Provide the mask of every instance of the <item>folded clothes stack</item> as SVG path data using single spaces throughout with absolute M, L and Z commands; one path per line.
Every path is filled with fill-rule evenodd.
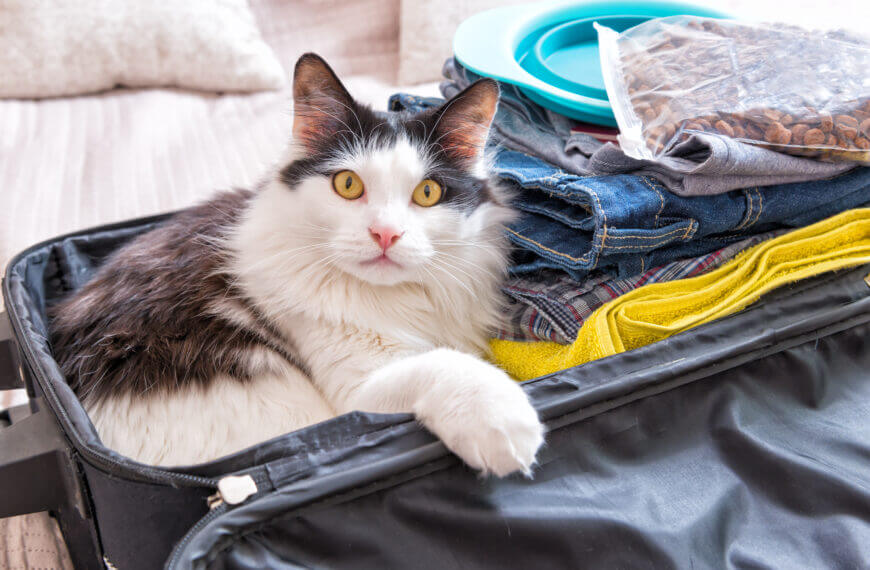
M 743 309 L 777 287 L 831 271 L 870 263 L 870 207 L 847 211 L 812 225 L 785 234 L 754 246 L 714 271 L 694 278 L 648 285 L 629 292 L 595 311 L 583 325 L 571 345 L 548 342 L 518 342 L 502 340 L 492 340 L 494 361 L 517 379 L 526 380 L 653 343 L 693 327 L 734 313 Z
M 515 248 L 510 277 L 504 287 L 510 313 L 506 328 L 495 335 L 503 341 L 543 341 L 565 345 L 575 344 L 584 324 L 598 309 L 645 285 L 683 280 L 714 271 L 749 248 L 788 232 L 870 203 L 870 168 L 787 155 L 711 133 L 695 133 L 654 161 L 628 157 L 616 146 L 579 132 L 575 121 L 531 102 L 517 87 L 502 83 L 502 94 L 490 141 L 495 175 L 519 190 L 514 205 L 522 214 L 506 231 Z M 478 78 L 475 74 L 448 59 L 441 91 L 448 99 Z M 440 104 L 444 100 L 397 94 L 391 98 L 390 109 L 417 111 Z

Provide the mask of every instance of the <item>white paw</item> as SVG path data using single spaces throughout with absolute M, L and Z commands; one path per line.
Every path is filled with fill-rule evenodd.
M 443 441 L 447 447 L 469 465 L 485 474 L 504 476 L 518 471 L 530 476 L 537 452 L 543 443 L 544 429 L 522 389 L 502 371 L 473 357 L 456 368 L 450 378 L 441 377 L 419 404 L 415 412 L 419 420 Z

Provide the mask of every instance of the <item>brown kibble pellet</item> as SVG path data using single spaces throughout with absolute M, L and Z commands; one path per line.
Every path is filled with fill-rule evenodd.
M 791 137 L 791 132 L 780 123 L 774 122 L 765 130 L 764 137 L 766 141 L 777 144 L 789 144 Z
M 734 137 L 734 131 L 732 127 L 727 123 L 723 120 L 719 120 L 713 125 L 720 133 L 724 134 L 729 137 Z
M 815 128 L 809 130 L 804 133 L 803 138 L 803 144 L 809 146 L 813 146 L 823 144 L 826 138 L 825 135 L 819 128 Z
M 795 125 L 791 128 L 792 136 L 792 144 L 803 144 L 805 134 L 810 130 L 809 126 L 805 124 L 800 123 Z
M 730 24 L 724 27 L 704 19 L 696 19 L 664 29 L 655 36 L 627 45 L 621 54 L 626 84 L 631 90 L 630 104 L 642 123 L 641 132 L 648 141 L 648 147 L 658 153 L 678 140 L 684 140 L 697 132 L 713 133 L 798 156 L 862 161 L 870 164 L 870 94 L 863 92 L 859 95 L 850 87 L 839 89 L 836 74 L 831 74 L 830 92 L 810 86 L 777 94 L 778 83 L 766 91 L 770 65 L 777 66 L 769 53 L 751 47 L 767 39 L 760 28 Z M 710 60 L 718 46 L 696 46 L 697 35 L 692 28 L 708 30 L 735 41 L 739 77 L 751 82 L 752 86 L 731 81 L 708 82 L 709 77 L 720 77 L 720 69 L 729 70 L 728 63 Z M 808 59 L 796 51 L 795 66 L 801 62 L 818 64 L 818 54 L 813 52 Z
M 774 109 L 764 109 L 761 114 L 768 119 L 773 122 L 778 122 L 782 116 L 782 113 Z
M 836 123 L 838 127 L 846 127 L 850 128 L 857 129 L 859 123 L 857 119 L 853 117 L 846 115 L 837 115 L 836 119 Z
M 852 127 L 842 126 L 838 126 L 837 132 L 841 138 L 849 140 L 853 140 L 857 135 L 857 129 Z

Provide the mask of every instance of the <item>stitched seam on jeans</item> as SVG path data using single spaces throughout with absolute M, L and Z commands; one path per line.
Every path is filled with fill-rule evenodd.
M 755 190 L 757 197 L 758 195 L 759 205 L 757 213 L 751 223 L 747 227 L 754 226 L 758 221 L 763 211 L 763 196 L 760 191 L 756 185 Z
M 601 206 L 600 201 L 597 193 L 590 188 L 584 187 L 594 198 L 598 207 L 601 212 L 603 219 L 603 231 L 600 245 L 602 249 L 605 245 L 608 230 L 607 219 L 605 210 Z M 596 252 L 596 259 L 592 264 L 593 266 L 597 266 L 598 256 L 597 254 L 600 253 L 600 250 L 596 251 L 593 246 L 593 248 L 589 253 Z
M 750 191 L 745 191 L 745 195 L 747 200 L 747 210 L 745 213 L 744 218 L 741 222 L 734 230 L 739 230 L 743 228 L 748 222 L 751 218 L 754 212 L 754 198 Z
M 660 207 L 655 217 L 654 222 L 654 227 L 658 229 L 659 223 L 659 218 L 664 209 L 665 205 L 664 197 L 660 190 L 655 187 L 646 177 L 641 177 L 644 183 L 652 190 L 656 193 L 659 198 L 660 202 Z
M 742 222 L 733 229 L 735 230 L 740 230 L 744 228 L 752 217 L 754 212 L 754 201 L 752 195 L 749 191 L 745 191 L 745 195 L 748 202 L 747 207 L 747 211 Z
M 568 259 L 574 262 L 586 263 L 590 256 L 597 253 L 594 248 L 579 258 L 552 249 L 536 241 L 509 228 L 505 228 L 507 231 L 521 239 L 537 246 L 546 251 L 556 255 L 556 256 Z M 596 193 L 589 188 L 584 187 L 595 199 L 603 218 L 603 232 L 600 246 L 604 247 L 605 240 L 607 239 L 607 222 L 606 213 L 601 206 L 600 201 Z M 613 249 L 620 249 L 618 248 L 610 248 Z
M 571 204 L 582 208 L 587 209 L 587 205 L 575 198 L 576 194 L 565 190 L 560 190 L 559 187 L 569 185 L 572 183 L 559 180 L 558 177 L 552 179 L 555 187 L 549 187 L 539 184 L 543 182 L 550 180 L 550 177 L 534 179 L 534 182 L 530 181 L 524 181 L 513 176 L 507 171 L 501 171 L 499 175 L 508 177 L 521 186 L 526 190 L 537 190 L 546 194 L 550 197 L 557 197 L 562 198 Z M 580 186 L 583 189 L 595 195 L 588 187 Z
M 639 235 L 635 234 L 615 235 L 608 236 L 609 240 L 618 239 L 640 239 L 653 240 L 658 239 L 678 233 L 686 233 L 687 231 L 692 229 L 692 221 L 689 221 L 687 228 L 677 228 L 665 233 L 652 236 Z
M 633 245 L 623 246 L 607 246 L 608 250 L 635 249 L 641 247 L 650 248 L 654 248 L 659 246 L 664 245 L 671 240 L 663 240 L 662 243 L 649 244 L 642 246 Z
M 688 226 L 687 225 L 686 231 L 682 237 L 683 241 L 688 240 L 694 232 L 695 228 L 695 221 L 691 220 Z
M 544 250 L 554 254 L 560 257 L 563 257 L 576 262 L 584 262 L 593 251 L 588 252 L 582 256 L 578 258 L 572 256 L 552 249 L 509 228 L 504 228 L 509 232 L 515 235 L 521 239 L 537 246 Z

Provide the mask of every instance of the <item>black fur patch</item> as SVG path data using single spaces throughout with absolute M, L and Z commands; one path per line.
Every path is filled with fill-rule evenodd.
M 100 399 L 111 393 L 146 393 L 152 390 L 173 390 L 210 382 L 215 375 L 224 374 L 246 382 L 250 377 L 249 355 L 252 349 L 270 350 L 303 369 L 289 342 L 268 323 L 231 283 L 226 269 L 226 252 L 218 246 L 226 231 L 236 224 L 252 194 L 246 190 L 221 194 L 208 202 L 178 214 L 164 225 L 141 236 L 112 255 L 92 279 L 77 292 L 51 310 L 51 339 L 54 355 L 71 386 L 81 398 Z M 248 314 L 254 326 L 240 326 L 216 314 L 211 305 L 218 300 L 231 303 Z
M 296 75 L 294 131 L 305 146 L 307 156 L 289 164 L 281 170 L 280 179 L 291 189 L 307 177 L 334 175 L 327 165 L 341 158 L 347 149 L 362 144 L 370 148 L 389 148 L 402 135 L 428 155 L 432 168 L 424 176 L 437 181 L 444 191 L 441 204 L 468 212 L 494 198 L 487 181 L 476 177 L 470 170 L 476 161 L 476 155 L 485 143 L 487 131 L 499 92 L 494 82 L 487 80 L 476 83 L 440 107 L 415 114 L 409 112 L 391 113 L 378 112 L 354 100 L 325 62 L 313 54 L 306 54 L 297 65 Z

